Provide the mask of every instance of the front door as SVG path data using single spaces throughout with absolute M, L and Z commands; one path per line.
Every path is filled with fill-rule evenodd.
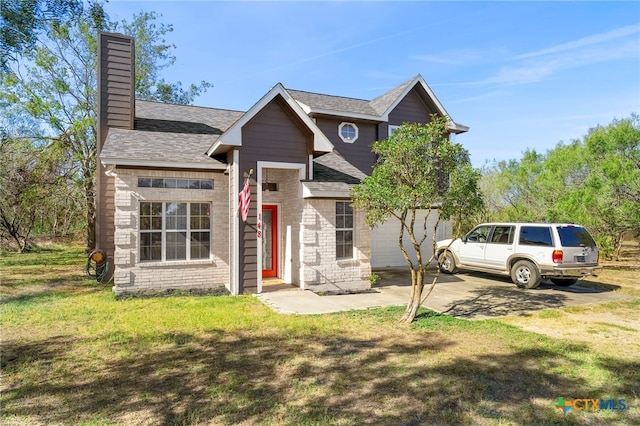
M 466 240 L 461 243 L 458 253 L 459 259 L 463 265 L 469 265 L 484 266 L 485 250 L 491 229 L 491 225 L 483 225 L 477 227 L 466 235 Z
M 507 261 L 514 252 L 515 230 L 515 226 L 505 225 L 496 225 L 494 229 L 489 242 L 486 246 L 485 253 L 485 266 L 498 269 L 503 271 L 507 271 Z
M 262 210 L 262 277 L 277 277 L 278 267 L 278 214 L 276 205 L 263 205 Z

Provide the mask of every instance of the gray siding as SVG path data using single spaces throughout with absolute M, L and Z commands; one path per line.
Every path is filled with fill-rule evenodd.
M 371 143 L 378 140 L 378 125 L 375 123 L 359 121 L 351 119 L 346 119 L 342 120 L 334 117 L 316 117 L 316 124 L 329 139 L 339 153 L 350 163 L 367 175 L 371 174 L 372 168 L 376 160 L 376 156 L 371 152 Z M 358 128 L 358 139 L 352 143 L 345 143 L 338 134 L 339 125 L 343 122 L 347 122 L 354 123 Z
M 417 88 L 413 88 L 389 114 L 389 124 L 394 125 L 400 125 L 405 122 L 418 123 L 426 123 L 430 121 L 430 115 L 437 112 L 437 110 L 434 105 L 429 106 L 423 97 L 418 92 Z
M 110 127 L 132 129 L 134 121 L 134 39 L 120 34 L 100 33 L 99 37 L 98 56 L 98 130 L 97 150 L 99 154 L 103 146 Z M 96 247 L 104 250 L 109 258 L 113 259 L 115 246 L 114 241 L 115 226 L 114 221 L 115 210 L 114 201 L 115 189 L 114 178 L 105 176 L 105 169 L 98 160 L 96 175 Z
M 255 178 L 250 179 L 251 199 L 249 211 L 246 222 L 240 221 L 239 246 L 240 254 L 239 261 L 240 265 L 239 282 L 239 290 L 241 294 L 246 291 L 253 292 L 257 292 L 257 279 L 258 275 L 257 266 L 257 210 L 256 206 L 257 194 L 256 190 L 257 188 Z M 240 188 L 238 189 L 237 194 L 241 190 L 244 184 L 249 168 L 246 167 L 247 173 L 243 173 L 243 177 L 239 183 Z M 240 168 L 245 170 L 245 167 Z
M 236 194 L 241 190 L 246 179 L 246 175 L 252 167 L 256 171 L 258 161 L 269 161 L 307 164 L 313 145 L 312 133 L 280 97 L 276 97 L 247 123 L 242 130 L 242 145 L 239 156 L 240 173 L 243 178 L 238 184 Z M 262 272 L 257 270 L 257 237 L 256 180 L 251 178 L 251 200 L 249 212 L 246 222 L 240 221 L 240 267 L 239 272 L 240 292 L 249 291 L 256 291 L 257 279 Z
M 301 163 L 308 163 L 308 157 L 312 152 L 312 133 L 280 97 L 276 97 L 273 101 L 266 106 L 242 128 L 242 147 L 240 153 L 241 162 L 271 161 Z
M 134 52 L 134 42 L 133 38 L 119 34 L 105 33 L 100 33 L 99 46 L 99 58 L 98 79 L 99 95 L 98 110 L 100 135 L 97 148 L 101 149 L 109 127 L 128 129 L 133 129 L 134 121 L 134 98 L 135 84 L 134 69 L 135 65 Z

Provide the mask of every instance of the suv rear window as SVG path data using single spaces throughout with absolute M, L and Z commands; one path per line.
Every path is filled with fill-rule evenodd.
M 548 246 L 553 246 L 553 244 L 550 229 L 549 227 L 544 227 L 522 226 L 520 232 L 520 244 L 525 245 Z
M 578 247 L 582 246 L 589 247 L 594 247 L 596 244 L 592 237 L 587 230 L 581 227 L 577 226 L 558 226 L 557 229 L 561 242 L 561 245 L 565 247 Z

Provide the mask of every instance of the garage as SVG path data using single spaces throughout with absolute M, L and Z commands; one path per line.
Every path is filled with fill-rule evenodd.
M 391 217 L 384 223 L 372 229 L 371 264 L 372 268 L 394 267 L 407 265 L 398 245 L 398 238 L 400 230 L 400 222 L 396 218 Z M 424 235 L 423 226 L 425 218 L 427 218 L 427 238 L 423 244 L 423 257 L 426 256 L 425 261 L 432 255 L 432 238 L 433 228 L 438 217 L 438 211 L 433 209 L 429 215 L 429 210 L 420 210 L 416 212 L 416 220 L 414 230 L 417 238 L 421 238 Z M 405 233 L 403 243 L 415 263 L 415 255 L 409 237 Z M 445 229 L 445 224 L 450 229 L 449 223 L 441 223 L 438 228 L 437 240 L 444 239 L 446 234 Z

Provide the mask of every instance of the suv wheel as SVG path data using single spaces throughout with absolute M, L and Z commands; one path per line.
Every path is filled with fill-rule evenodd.
M 450 251 L 446 251 L 440 255 L 438 259 L 440 271 L 448 274 L 452 274 L 456 272 L 456 265 L 455 260 L 453 256 Z
M 570 286 L 576 283 L 577 281 L 577 279 L 565 279 L 555 278 L 551 278 L 551 280 L 555 285 L 560 286 Z
M 536 267 L 532 262 L 525 260 L 520 260 L 513 265 L 511 269 L 511 276 L 512 280 L 518 288 L 531 289 L 538 287 L 541 281 L 540 273 L 538 271 Z

